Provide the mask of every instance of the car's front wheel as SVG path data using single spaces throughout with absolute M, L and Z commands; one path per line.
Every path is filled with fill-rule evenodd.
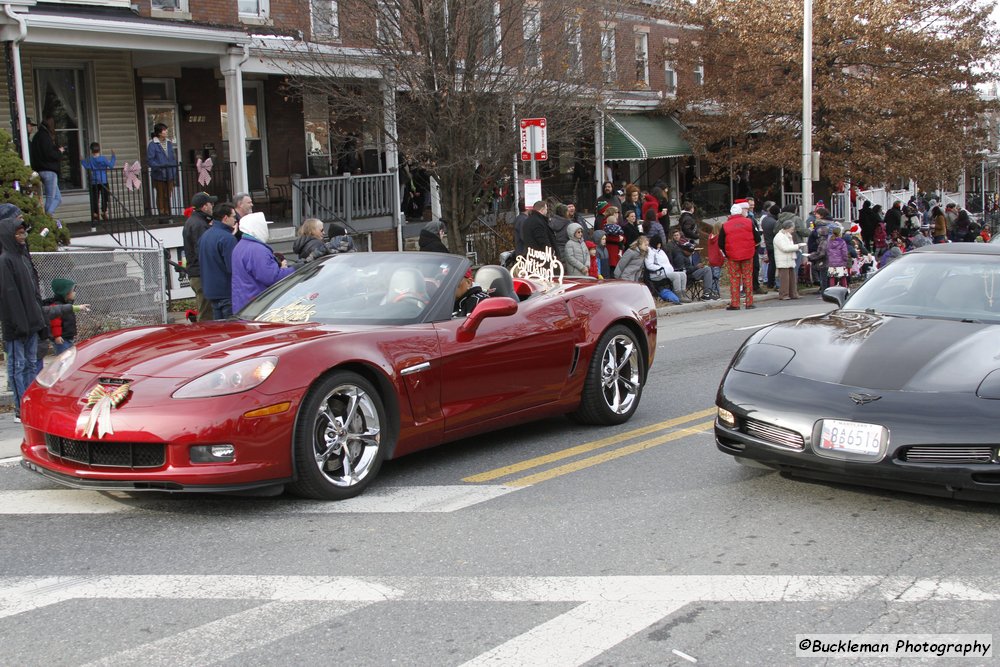
M 592 424 L 611 425 L 625 423 L 637 409 L 642 391 L 644 367 L 641 347 L 634 333 L 625 326 L 617 325 L 608 329 L 599 340 L 589 366 L 582 394 L 580 408 L 569 416 L 580 422 Z
M 376 389 L 368 380 L 353 372 L 337 371 L 325 377 L 310 390 L 299 411 L 293 448 L 298 479 L 290 485 L 290 492 L 303 497 L 326 500 L 341 500 L 359 495 L 371 482 L 380 468 L 388 443 L 388 423 L 383 403 Z

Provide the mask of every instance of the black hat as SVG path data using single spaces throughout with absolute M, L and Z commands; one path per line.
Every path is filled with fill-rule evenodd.
M 208 203 L 214 204 L 218 201 L 218 197 L 210 195 L 205 192 L 199 192 L 192 197 L 192 204 L 196 209 L 200 209 L 203 206 Z

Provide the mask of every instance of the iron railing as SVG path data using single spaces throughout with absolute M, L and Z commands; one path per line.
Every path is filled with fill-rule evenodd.
M 118 217 L 160 217 L 155 186 L 150 169 L 141 169 L 133 176 L 131 171 L 127 176 L 125 169 L 132 166 L 125 162 L 106 172 L 109 199 L 119 204 L 108 208 L 108 220 Z M 182 216 L 195 193 L 203 191 L 218 197 L 220 201 L 230 201 L 233 196 L 233 173 L 236 163 L 222 162 L 209 169 L 200 168 L 196 165 L 180 163 L 173 167 L 174 185 L 170 193 L 170 216 Z M 92 211 L 96 209 L 100 214 L 100 206 L 95 206 L 93 199 L 97 193 L 92 192 Z M 88 182 L 94 183 L 94 174 L 88 169 Z
M 395 219 L 399 210 L 399 189 L 396 173 L 385 174 L 355 175 L 303 179 L 296 176 L 292 176 L 293 223 L 297 228 L 305 218 L 313 217 L 341 222 L 349 230 L 357 229 L 356 220 L 389 216 Z

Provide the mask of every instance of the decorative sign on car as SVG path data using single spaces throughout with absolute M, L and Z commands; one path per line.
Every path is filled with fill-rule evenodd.
M 120 406 L 127 398 L 130 392 L 130 385 L 126 383 L 111 387 L 107 387 L 102 384 L 98 384 L 89 391 L 85 398 L 86 406 L 92 408 L 83 432 L 88 438 L 92 438 L 96 427 L 98 439 L 107 434 L 113 434 L 114 430 L 111 421 L 111 410 Z
M 535 279 L 551 283 L 563 284 L 564 268 L 562 263 L 556 256 L 552 248 L 546 247 L 544 252 L 531 248 L 527 248 L 525 256 L 518 257 L 511 272 L 515 278 Z
M 309 323 L 316 311 L 316 306 L 304 303 L 302 299 L 300 298 L 284 306 L 267 311 L 258 317 L 255 321 L 291 324 Z

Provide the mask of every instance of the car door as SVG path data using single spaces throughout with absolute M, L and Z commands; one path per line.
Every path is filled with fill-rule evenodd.
M 518 312 L 509 316 L 483 319 L 472 341 L 458 342 L 457 333 L 465 317 L 436 323 L 440 342 L 442 375 L 441 393 L 446 435 L 477 428 L 484 421 L 555 401 L 561 396 L 574 362 L 577 324 L 571 316 L 564 298 L 558 294 L 535 294 L 527 301 L 519 304 Z

